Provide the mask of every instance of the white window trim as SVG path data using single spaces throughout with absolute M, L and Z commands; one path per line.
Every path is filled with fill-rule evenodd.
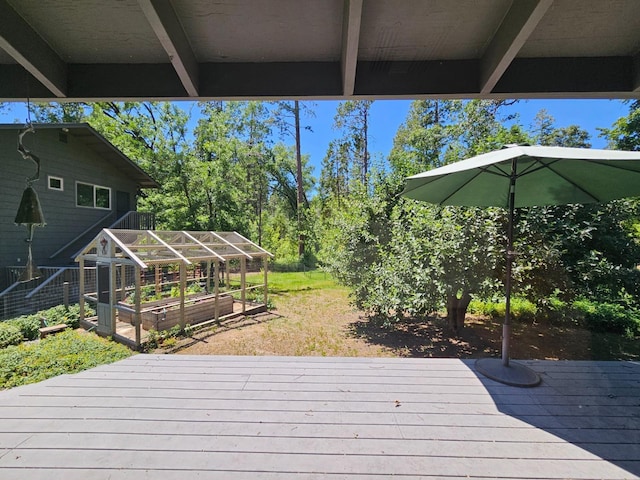
M 112 192 L 110 187 L 103 186 L 90 183 L 86 182 L 76 181 L 75 198 L 75 203 L 77 208 L 89 208 L 103 210 L 112 210 Z M 93 206 L 78 205 L 78 197 L 77 188 L 78 184 L 80 184 L 92 187 L 93 191 Z M 108 208 L 96 206 L 96 199 L 97 189 L 103 189 L 109 191 L 109 206 Z
M 64 179 L 61 177 L 54 176 L 52 175 L 48 175 L 48 189 L 58 191 L 64 191 Z M 60 183 L 60 188 L 56 188 L 51 186 L 51 180 L 58 180 Z

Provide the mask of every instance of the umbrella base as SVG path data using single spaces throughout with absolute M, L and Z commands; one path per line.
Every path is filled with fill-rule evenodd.
M 516 362 L 510 361 L 508 366 L 503 365 L 502 359 L 494 358 L 485 358 L 477 360 L 475 364 L 477 371 L 486 377 L 507 385 L 519 387 L 533 387 L 538 385 L 541 381 L 540 376 L 533 370 L 523 365 Z

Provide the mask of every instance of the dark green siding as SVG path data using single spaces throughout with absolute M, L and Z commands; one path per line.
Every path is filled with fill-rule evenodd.
M 136 182 L 123 175 L 117 167 L 100 156 L 72 134 L 67 135 L 67 143 L 60 141 L 58 129 L 42 129 L 24 136 L 24 145 L 41 159 L 40 180 L 32 184 L 39 196 L 47 225 L 43 227 L 36 227 L 33 244 L 34 258 L 37 264 L 52 264 L 48 257 L 102 218 L 110 224 L 115 220 L 116 202 L 116 190 L 129 192 L 132 204 L 130 208 L 135 210 L 135 194 L 138 188 Z M 22 158 L 16 149 L 18 130 L 1 129 L 0 134 L 0 164 L 2 168 L 0 175 L 0 267 L 25 264 L 27 227 L 15 225 L 14 220 L 27 177 L 35 173 L 35 163 Z M 111 210 L 76 207 L 75 196 L 76 181 L 107 187 L 111 188 Z M 63 178 L 65 190 L 59 191 L 48 189 L 48 175 Z

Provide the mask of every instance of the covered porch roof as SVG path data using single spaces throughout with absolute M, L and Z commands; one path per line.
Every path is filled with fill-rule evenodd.
M 371 98 L 555 98 L 560 97 L 599 98 L 640 98 L 640 2 L 633 0 L 265 0 L 258 1 L 224 0 L 213 2 L 206 0 L 0 0 L 0 100 L 79 100 L 134 99 L 138 100 L 311 98 L 318 99 Z

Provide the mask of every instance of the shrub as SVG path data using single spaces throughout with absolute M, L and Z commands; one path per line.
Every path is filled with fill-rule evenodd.
M 504 301 L 500 302 L 477 300 L 472 300 L 468 308 L 469 312 L 496 318 L 501 318 L 505 316 L 506 310 L 506 304 Z M 512 318 L 522 320 L 530 320 L 534 318 L 537 313 L 537 309 L 536 305 L 526 299 L 512 296 L 510 309 Z
M 179 324 L 172 327 L 168 330 L 157 331 L 153 329 L 149 329 L 147 340 L 145 344 L 145 349 L 148 351 L 160 347 L 169 348 L 175 346 L 179 338 L 186 337 L 192 334 L 194 328 L 188 323 L 183 330 Z
M 587 299 L 580 299 L 573 302 L 573 307 L 577 314 L 583 317 L 585 326 L 592 331 L 616 333 L 632 338 L 640 333 L 640 311 L 620 304 L 595 302 Z
M 28 316 L 23 316 L 10 320 L 5 323 L 12 325 L 18 328 L 21 332 L 22 336 L 24 340 L 36 340 L 39 336 L 40 321 L 37 315 L 30 315 Z
M 0 348 L 4 348 L 11 345 L 16 345 L 22 342 L 23 336 L 21 331 L 18 327 L 7 322 L 2 322 L 0 325 Z
M 36 340 L 39 336 L 39 329 L 41 326 L 41 319 L 44 319 L 48 326 L 61 324 L 65 324 L 74 329 L 79 327 L 80 306 L 77 304 L 66 307 L 61 305 L 30 315 L 23 316 L 1 322 L 0 327 L 5 329 L 0 334 L 0 349 L 10 345 L 15 345 L 19 343 L 23 340 Z M 85 316 L 90 317 L 95 315 L 95 310 L 89 305 L 85 304 Z M 20 341 L 15 340 L 14 327 L 20 332 Z M 13 327 L 6 331 L 8 326 Z
M 39 342 L 8 347 L 0 351 L 0 388 L 8 388 L 38 382 L 62 374 L 74 373 L 103 364 L 110 363 L 130 356 L 132 352 L 125 346 L 100 338 L 94 334 L 76 332 L 68 329 L 54 336 L 49 336 Z
M 45 318 L 48 326 L 62 324 L 67 324 L 70 328 L 74 329 L 79 327 L 80 308 L 78 304 L 74 304 L 67 307 L 62 304 L 40 312 L 37 315 Z M 89 305 L 85 304 L 85 317 L 89 317 L 95 315 L 95 312 Z

